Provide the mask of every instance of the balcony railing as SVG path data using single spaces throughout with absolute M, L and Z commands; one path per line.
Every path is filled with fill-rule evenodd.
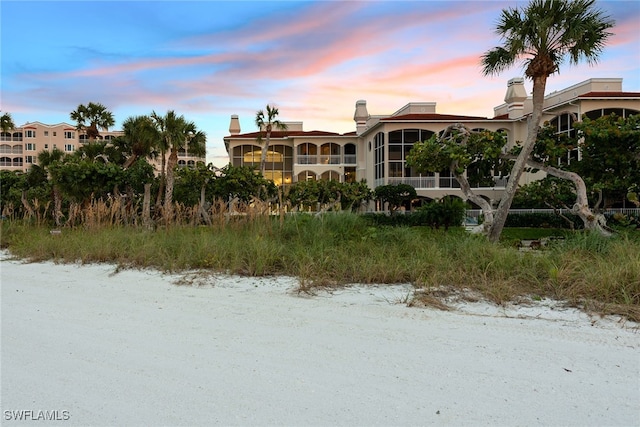
M 341 156 L 339 155 L 320 155 L 320 164 L 340 164 L 341 162 Z
M 357 156 L 354 154 L 346 154 L 342 156 L 340 155 L 296 155 L 296 164 L 303 165 L 307 165 L 346 164 L 352 165 L 353 164 L 357 164 Z
M 305 164 L 309 165 L 313 164 L 317 164 L 318 160 L 318 156 L 316 155 L 298 155 L 297 158 L 297 164 Z
M 460 188 L 460 185 L 454 177 L 437 177 L 433 176 L 431 177 L 415 177 L 393 178 L 388 178 L 388 184 L 394 185 L 397 184 L 408 184 L 418 190 L 425 189 L 448 188 Z M 500 177 L 494 177 L 494 181 L 495 183 L 493 187 L 473 187 L 476 188 L 504 188 L 508 178 Z M 376 180 L 376 185 L 382 185 L 377 182 Z M 384 182 L 381 179 L 380 182 Z

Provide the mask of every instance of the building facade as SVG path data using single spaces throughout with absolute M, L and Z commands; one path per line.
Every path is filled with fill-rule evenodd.
M 406 165 L 406 158 L 413 145 L 443 131 L 452 124 L 460 123 L 472 130 L 500 131 L 506 133 L 508 142 L 505 150 L 510 149 L 515 143 L 526 139 L 527 119 L 532 111 L 532 98 L 526 94 L 523 78 L 515 78 L 508 81 L 504 103 L 494 108 L 494 118 L 436 113 L 436 102 L 411 102 L 390 115 L 370 115 L 364 100 L 357 101 L 354 115 L 355 131 L 343 134 L 324 131 L 304 131 L 302 122 L 288 123 L 288 131 L 272 131 L 265 175 L 279 185 L 305 180 L 334 179 L 342 182 L 365 180 L 372 189 L 382 185 L 404 183 L 413 186 L 421 197 L 432 199 L 451 195 L 461 197 L 462 193 L 457 182 L 448 171 L 421 174 Z M 623 92 L 620 78 L 598 78 L 588 80 L 546 96 L 543 120 L 557 127 L 559 133 L 575 134 L 573 124 L 584 116 L 592 119 L 613 113 L 623 117 L 640 112 L 640 92 Z M 232 115 L 229 129 L 230 135 L 223 140 L 233 166 L 260 166 L 261 145 L 256 141 L 260 132 L 241 133 L 238 115 Z M 491 200 L 499 199 L 509 177 L 495 175 L 493 186 L 474 189 L 477 193 Z M 523 174 L 521 185 L 540 178 L 541 174 Z M 579 149 L 567 154 L 569 158 L 579 160 Z
M 89 142 L 86 133 L 78 131 L 74 125 L 63 123 L 52 125 L 45 124 L 38 122 L 30 122 L 14 129 L 0 133 L 0 170 L 5 170 L 25 172 L 33 165 L 38 163 L 38 155 L 44 151 L 50 152 L 57 148 L 67 154 L 71 154 L 84 144 Z M 192 156 L 187 149 L 178 151 L 178 167 L 193 167 L 198 162 L 205 162 L 205 157 Z M 124 135 L 123 131 L 115 130 L 113 131 L 102 131 L 96 140 L 109 142 L 115 138 Z M 159 158 L 150 162 L 158 173 L 162 170 Z

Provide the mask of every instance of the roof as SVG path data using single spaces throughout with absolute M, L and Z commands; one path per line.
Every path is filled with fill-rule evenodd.
M 640 98 L 640 92 L 590 92 L 578 96 L 578 98 Z
M 382 121 L 483 121 L 492 120 L 485 117 L 455 115 L 428 113 L 422 114 L 418 113 L 416 114 L 409 114 L 398 116 L 391 116 L 379 119 Z
M 341 134 L 333 132 L 321 131 L 315 130 L 313 131 L 272 131 L 270 137 L 276 139 L 280 138 L 293 137 L 328 137 L 351 136 L 355 136 L 355 132 L 351 132 L 347 134 Z M 262 135 L 264 138 L 267 134 L 263 132 L 253 132 L 249 133 L 245 133 L 236 135 L 231 135 L 224 138 L 250 138 L 255 139 Z

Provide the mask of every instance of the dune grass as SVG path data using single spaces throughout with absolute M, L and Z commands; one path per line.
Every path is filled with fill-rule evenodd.
M 151 267 L 170 272 L 193 269 L 253 276 L 286 275 L 299 278 L 302 290 L 309 291 L 318 286 L 337 286 L 356 283 L 367 284 L 412 283 L 425 300 L 448 291 L 471 290 L 496 303 L 503 303 L 521 298 L 554 298 L 599 313 L 621 315 L 640 322 L 640 238 L 637 234 L 621 234 L 609 239 L 581 232 L 566 234 L 565 239 L 553 242 L 542 251 L 519 252 L 507 230 L 503 243 L 491 245 L 484 237 L 468 234 L 462 228 L 446 231 L 417 227 L 373 227 L 364 217 L 347 213 L 334 213 L 318 216 L 300 214 L 286 217 L 283 222 L 268 216 L 239 217 L 224 221 L 214 221 L 212 226 L 174 226 L 152 230 L 139 227 L 112 226 L 63 228 L 60 234 L 50 234 L 50 228 L 9 221 L 2 222 L 0 244 L 15 256 L 33 261 L 80 262 L 84 263 L 111 262 L 125 268 Z

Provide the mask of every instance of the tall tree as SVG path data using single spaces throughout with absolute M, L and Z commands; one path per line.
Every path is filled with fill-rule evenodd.
M 76 109 L 70 113 L 70 119 L 76 122 L 76 130 L 85 132 L 90 142 L 92 142 L 100 135 L 99 130 L 101 129 L 106 131 L 116 123 L 113 115 L 107 108 L 107 107 L 99 103 L 90 102 L 86 105 L 80 104 Z
M 484 75 L 498 74 L 521 61 L 525 64 L 525 76 L 533 81 L 533 110 L 528 122 L 527 137 L 513 167 L 504 193 L 499 205 L 488 235 L 489 239 L 494 242 L 499 240 L 504 225 L 521 176 L 534 146 L 541 119 L 547 78 L 558 71 L 562 62 L 567 56 L 571 65 L 584 60 L 591 65 L 597 62 L 607 40 L 612 35 L 608 30 L 615 22 L 595 7 L 595 0 L 575 0 L 561 1 L 533 0 L 523 8 L 511 8 L 503 10 L 495 31 L 503 40 L 503 46 L 495 47 L 484 54 L 481 59 Z
M 270 145 L 271 132 L 275 129 L 276 130 L 287 131 L 287 125 L 279 120 L 277 118 L 279 114 L 278 108 L 272 105 L 267 105 L 265 110 L 258 110 L 256 114 L 255 123 L 259 130 L 259 135 L 257 141 L 258 143 L 262 144 L 260 167 L 260 173 L 264 176 L 265 172 L 268 149 Z
M 38 167 L 43 169 L 47 174 L 52 184 L 52 198 L 54 207 L 53 212 L 55 223 L 59 226 L 61 222 L 62 214 L 62 200 L 60 188 L 57 182 L 53 178 L 51 170 L 60 162 L 65 158 L 66 154 L 60 149 L 55 148 L 51 151 L 41 151 L 38 155 L 38 165 L 31 166 L 33 168 Z
M 198 131 L 194 122 L 187 121 L 182 115 L 178 116 L 172 109 L 163 116 L 159 116 L 154 112 L 152 115 L 158 128 L 160 136 L 160 148 L 164 152 L 169 151 L 169 156 L 166 161 L 165 171 L 166 175 L 164 198 L 164 215 L 167 222 L 171 221 L 173 214 L 173 190 L 175 179 L 175 171 L 178 161 L 178 151 L 185 150 L 195 156 L 199 156 L 205 154 L 206 150 L 206 135 L 203 131 Z
M 502 174 L 505 163 L 500 161 L 501 151 L 506 142 L 505 135 L 501 132 L 482 131 L 478 132 L 470 130 L 461 123 L 456 123 L 446 128 L 441 134 L 435 134 L 427 141 L 415 143 L 407 157 L 407 165 L 413 167 L 422 172 L 434 172 L 449 170 L 457 180 L 465 199 L 474 203 L 482 209 L 484 221 L 474 232 L 488 233 L 494 221 L 492 205 L 487 200 L 474 191 L 471 182 L 480 183 L 487 187 L 495 186 L 494 177 Z M 476 171 L 472 174 L 468 173 L 470 169 Z
M 159 139 L 159 134 L 153 120 L 150 116 L 133 116 L 128 118 L 123 122 L 124 142 L 125 146 L 121 148 L 127 158 L 123 165 L 124 170 L 128 168 L 136 162 L 140 158 L 145 158 L 151 156 Z
M 11 114 L 4 112 L 0 117 L 0 128 L 2 132 L 8 132 L 8 131 L 13 129 L 16 127 L 14 122 L 13 121 Z

